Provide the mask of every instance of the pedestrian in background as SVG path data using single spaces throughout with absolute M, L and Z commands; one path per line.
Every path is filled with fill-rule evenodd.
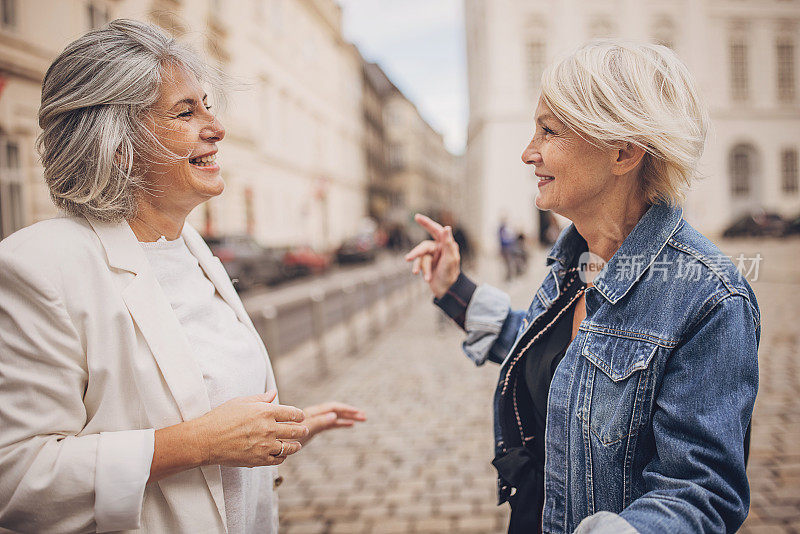
M 505 268 L 505 281 L 507 282 L 512 280 L 516 273 L 514 252 L 516 245 L 516 240 L 513 233 L 509 228 L 505 219 L 502 219 L 498 231 L 498 236 L 501 258 Z
M 429 284 L 438 305 L 466 330 L 465 353 L 479 365 L 489 360 L 502 365 L 495 395 L 495 455 L 500 502 L 511 502 L 510 532 L 592 532 L 597 533 L 734 532 L 741 526 L 750 508 L 745 445 L 758 385 L 757 351 L 760 335 L 760 314 L 753 290 L 727 257 L 683 219 L 680 205 L 703 150 L 709 118 L 691 75 L 672 50 L 662 46 L 610 40 L 591 42 L 544 70 L 532 141 L 521 155 L 524 163 L 535 166 L 539 191 L 536 206 L 568 217 L 573 223 L 562 232 L 546 259 L 550 269 L 527 311 L 512 310 L 506 293 L 486 285 L 477 286 L 460 271 L 459 253 L 450 229 L 418 214 L 417 220 L 434 238 L 415 247 L 406 257 Z
M 527 270 L 529 256 L 525 234 L 523 232 L 519 232 L 516 237 L 513 253 L 514 257 L 515 273 L 516 276 L 522 276 Z
M 215 153 L 226 132 L 209 106 L 202 84 L 216 85 L 214 75 L 191 51 L 152 25 L 119 19 L 70 43 L 48 70 L 42 86 L 40 153 L 50 194 L 63 216 L 21 229 L 0 244 L 0 527 L 32 533 L 140 531 L 156 533 L 277 533 L 276 467 L 318 432 L 364 420 L 361 411 L 337 402 L 305 409 L 279 405 L 270 358 L 220 262 L 185 219 L 193 208 L 224 191 Z

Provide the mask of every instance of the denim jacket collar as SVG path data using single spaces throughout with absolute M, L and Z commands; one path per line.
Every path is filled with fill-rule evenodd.
M 594 286 L 603 297 L 612 304 L 623 298 L 655 260 L 670 238 L 678 228 L 682 219 L 682 208 L 663 204 L 654 204 L 645 213 L 594 281 Z M 547 263 L 555 271 L 562 270 L 573 263 L 577 254 L 586 250 L 585 241 L 572 223 L 559 237 L 547 257 Z M 618 275 L 626 272 L 625 276 Z

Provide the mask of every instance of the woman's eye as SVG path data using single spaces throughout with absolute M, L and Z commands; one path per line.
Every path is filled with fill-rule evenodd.
M 178 117 L 189 117 L 193 114 L 192 110 L 188 110 L 184 112 L 178 114 Z
M 546 134 L 553 135 L 556 133 L 551 129 L 547 127 L 543 126 L 543 130 Z

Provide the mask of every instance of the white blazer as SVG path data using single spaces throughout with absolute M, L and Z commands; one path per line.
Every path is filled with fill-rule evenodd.
M 157 533 L 219 533 L 227 531 L 220 467 L 211 465 L 186 471 L 145 486 L 141 511 L 119 500 L 113 486 L 136 483 L 126 469 L 126 458 L 141 457 L 143 444 L 154 430 L 199 417 L 211 409 L 204 382 L 184 332 L 150 268 L 143 251 L 127 222 L 112 224 L 80 217 L 61 217 L 34 224 L 0 241 L 0 526 L 23 532 L 98 532 L 136 530 Z M 214 257 L 197 232 L 186 223 L 183 232 L 185 242 L 216 289 L 245 325 L 256 332 L 221 263 Z M 264 391 L 276 387 L 267 351 L 261 346 L 268 370 Z M 274 526 L 277 525 L 277 502 L 273 495 Z

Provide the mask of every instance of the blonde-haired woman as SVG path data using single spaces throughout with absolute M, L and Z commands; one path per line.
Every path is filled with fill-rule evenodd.
M 758 385 L 757 351 L 761 319 L 752 289 L 720 250 L 682 219 L 681 200 L 704 146 L 709 118 L 689 72 L 673 52 L 661 46 L 619 41 L 594 41 L 546 69 L 535 117 L 535 135 L 521 156 L 524 162 L 535 167 L 539 190 L 535 205 L 570 218 L 573 224 L 564 230 L 546 259 L 550 270 L 527 311 L 511 310 L 508 296 L 492 286 L 477 286 L 459 271 L 459 254 L 450 229 L 418 214 L 417 220 L 432 235 L 406 256 L 431 287 L 436 303 L 466 330 L 465 353 L 479 365 L 489 360 L 502 365 L 494 400 L 499 500 L 511 502 L 510 532 L 734 532 L 748 513 L 749 491 L 745 468 L 745 443 Z
M 158 533 L 277 533 L 276 467 L 315 434 L 365 419 L 360 410 L 335 402 L 304 410 L 279 404 L 269 356 L 220 262 L 185 220 L 191 209 L 222 192 L 224 185 L 215 156 L 226 131 L 211 110 L 203 87 L 214 79 L 195 54 L 154 26 L 130 20 L 117 20 L 72 42 L 47 70 L 42 90 L 40 147 L 47 185 L 63 216 L 34 224 L 6 238 L 0 246 L 0 527 L 31 533 L 136 531 Z

